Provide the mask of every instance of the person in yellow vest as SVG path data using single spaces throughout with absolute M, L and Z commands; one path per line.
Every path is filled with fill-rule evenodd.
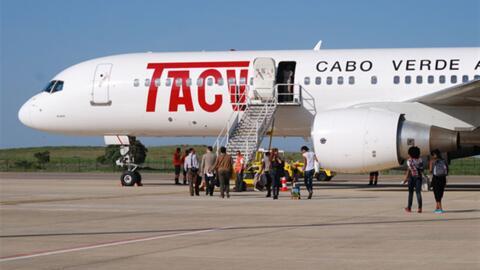
M 236 174 L 236 179 L 235 188 L 236 192 L 240 192 L 242 191 L 243 183 L 243 173 L 245 165 L 245 161 L 243 156 L 240 151 L 237 151 L 236 155 L 236 159 L 235 163 L 234 170 Z

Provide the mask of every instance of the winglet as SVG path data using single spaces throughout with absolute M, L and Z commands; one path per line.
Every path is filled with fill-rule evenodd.
M 322 44 L 322 40 L 319 40 L 313 49 L 315 51 L 319 51 L 321 47 Z

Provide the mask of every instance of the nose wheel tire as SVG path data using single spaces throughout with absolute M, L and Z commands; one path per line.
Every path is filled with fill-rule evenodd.
M 141 185 L 141 174 L 136 171 L 127 171 L 123 172 L 120 179 L 121 181 L 122 186 L 133 186 L 140 183 Z

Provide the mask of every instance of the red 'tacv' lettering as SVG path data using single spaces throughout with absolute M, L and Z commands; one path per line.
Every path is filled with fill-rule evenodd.
M 188 70 L 184 71 L 168 71 L 168 77 L 173 79 L 171 94 L 169 107 L 169 111 L 174 112 L 178 111 L 178 105 L 184 105 L 186 111 L 194 111 L 191 93 L 190 86 L 188 86 L 186 82 L 189 77 L 189 71 Z M 180 95 L 180 90 L 182 90 L 182 95 Z

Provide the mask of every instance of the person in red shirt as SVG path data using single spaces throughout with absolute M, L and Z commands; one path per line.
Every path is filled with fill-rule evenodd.
M 242 191 L 243 183 L 243 173 L 245 165 L 244 158 L 240 151 L 237 151 L 236 156 L 236 162 L 235 160 L 234 170 L 236 174 L 236 184 L 235 186 L 236 192 L 240 192 Z
M 175 176 L 175 184 L 177 185 L 181 184 L 179 182 L 179 178 L 182 165 L 183 165 L 181 153 L 181 148 L 176 148 L 176 150 L 173 155 L 173 159 L 172 161 L 174 166 Z

